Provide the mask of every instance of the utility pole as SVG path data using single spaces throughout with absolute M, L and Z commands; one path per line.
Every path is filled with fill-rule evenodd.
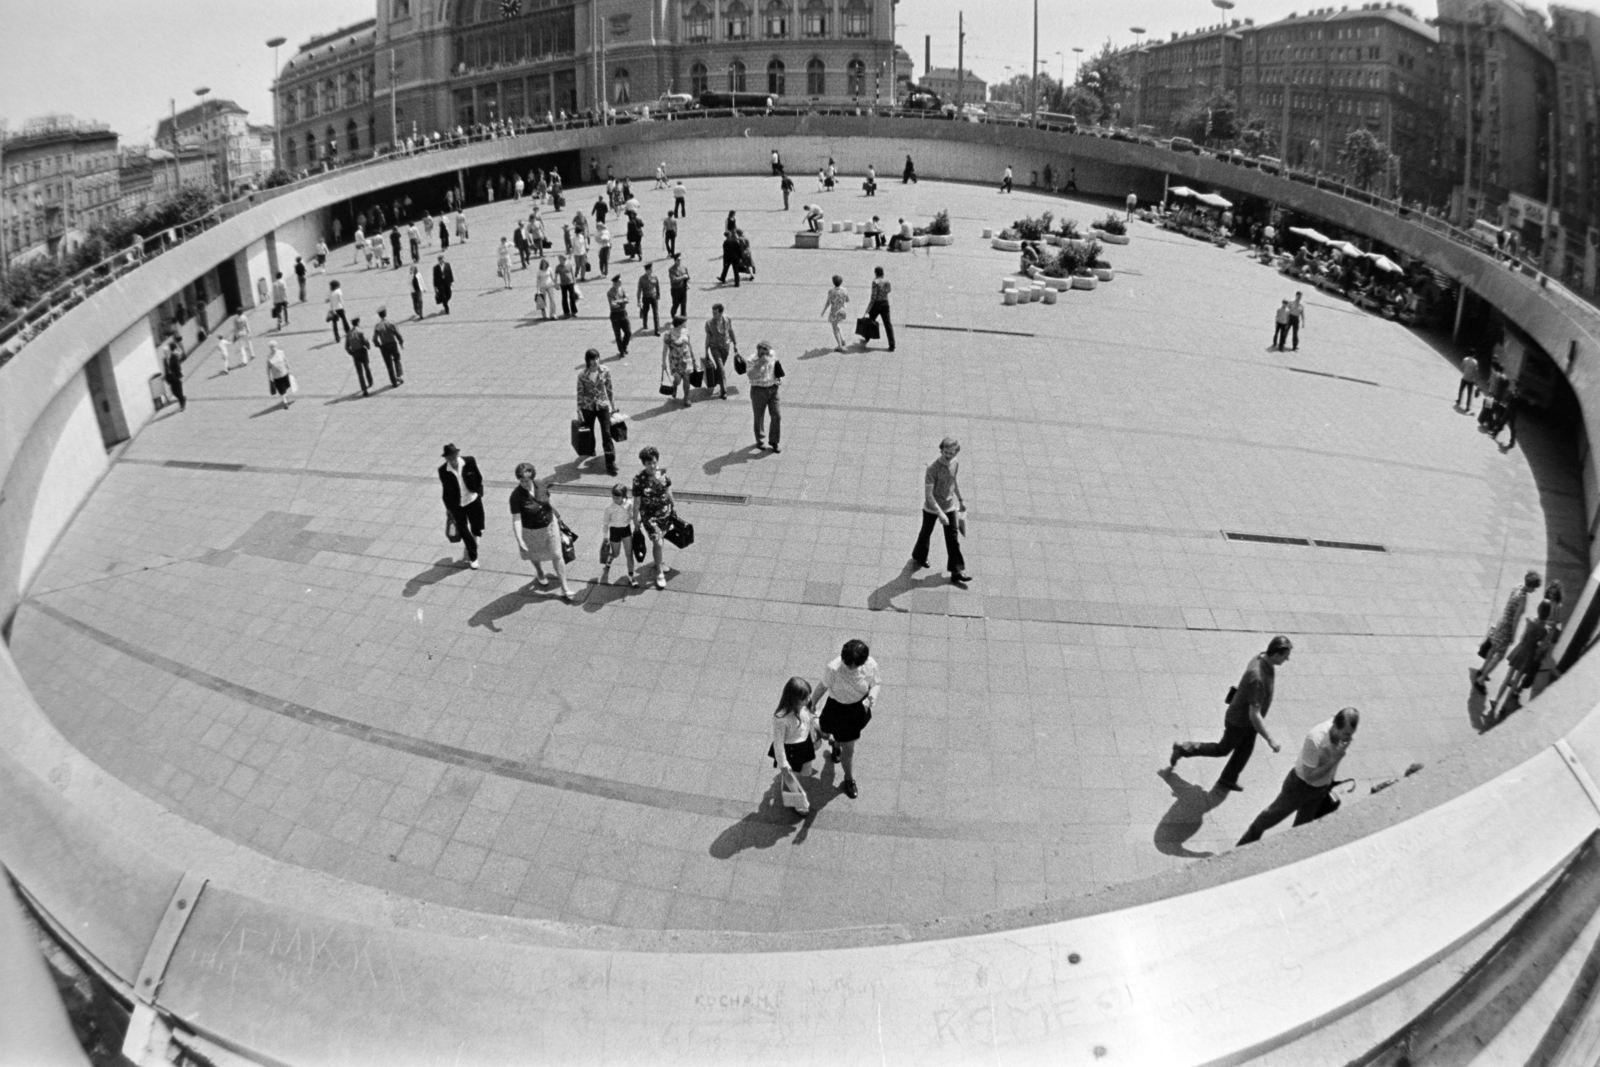
M 9 265 L 6 241 L 7 220 L 5 214 L 5 189 L 7 177 L 4 161 L 5 149 L 8 131 L 6 119 L 0 118 L 0 272 L 6 271 Z
M 1038 120 L 1038 50 L 1039 28 L 1039 11 L 1038 0 L 1034 0 L 1033 11 L 1033 41 L 1032 64 L 1030 71 L 1030 107 L 1032 120 L 1031 125 L 1037 128 Z
M 957 79 L 957 106 L 958 116 L 964 106 L 964 12 L 958 12 L 958 56 Z
M 924 79 L 926 79 L 929 71 L 931 71 L 931 35 L 925 35 L 925 50 Z
M 397 106 L 396 99 L 397 95 L 395 50 L 391 44 L 389 51 L 390 104 L 391 132 L 391 143 L 394 148 L 398 148 L 400 138 L 397 123 Z

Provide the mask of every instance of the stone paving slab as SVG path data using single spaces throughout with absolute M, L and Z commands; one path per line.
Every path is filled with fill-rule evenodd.
M 1555 429 L 1529 419 L 1518 450 L 1502 456 L 1450 407 L 1456 372 L 1426 339 L 1316 292 L 1300 353 L 1266 353 L 1272 308 L 1292 287 L 1244 256 L 1136 225 L 1132 244 L 1107 251 L 1120 277 L 1051 306 L 1002 307 L 995 290 L 1015 258 L 989 249 L 978 229 L 1049 208 L 1090 222 L 1103 208 L 936 182 L 885 189 L 874 211 L 923 219 L 948 206 L 958 243 L 924 255 L 796 249 L 766 181 L 695 180 L 685 234 L 695 334 L 712 300 L 726 302 L 744 348 L 770 338 L 787 367 L 783 454 L 754 453 L 742 379 L 723 400 L 682 410 L 655 394 L 659 349 L 647 335 L 610 368 L 634 431 L 622 457 L 655 443 L 698 531 L 692 550 L 671 553 L 668 590 L 597 586 L 597 532 L 610 478 L 570 456 L 566 428 L 583 347 L 612 351 L 596 282 L 577 322 L 536 322 L 527 273 L 494 288 L 492 237 L 509 230 L 513 204 L 474 209 L 472 241 L 449 251 L 459 279 L 455 314 L 408 324 L 401 274 L 348 268 L 348 249 L 331 257 L 356 315 L 387 302 L 407 336 L 406 385 L 361 399 L 347 358 L 320 327 L 320 304 L 295 305 L 282 340 L 303 391 L 291 411 L 275 411 L 258 364 L 223 377 L 213 354 L 189 363 L 190 410 L 158 419 L 127 448 L 49 559 L 14 624 L 11 651 L 45 711 L 86 754 L 174 812 L 272 857 L 422 899 L 518 916 L 652 928 L 783 930 L 925 920 L 1089 892 L 1225 850 L 1274 791 L 1306 729 L 1348 703 L 1368 712 L 1347 770 L 1370 783 L 1472 740 L 1478 718 L 1465 674 L 1483 627 L 1526 566 L 1578 579 L 1581 511 L 1572 458 Z M 775 695 L 791 673 L 812 677 L 850 636 L 866 637 L 885 672 L 884 696 L 859 750 L 860 799 L 839 794 L 835 768 L 808 783 L 814 812 L 801 821 L 777 806 L 764 753 Z M 1158 777 L 1172 739 L 1220 734 L 1221 697 L 1253 652 L 1280 630 L 1297 639 L 1270 721 L 1287 754 L 1256 753 L 1239 797 L 1208 794 L 1219 765 L 1198 760 Z M 904 566 L 917 523 L 922 470 L 944 433 L 961 436 L 974 584 L 968 591 Z M 581 536 L 572 607 L 535 588 L 510 547 L 504 501 L 523 458 L 555 480 L 556 504 Z M 446 439 L 479 456 L 489 485 L 482 571 L 461 570 L 444 540 L 434 467 Z M 893 279 L 899 349 L 835 352 L 819 312 L 829 273 L 843 273 L 859 313 L 873 264 Z M 759 278 L 738 288 L 712 286 L 717 229 L 731 207 L 754 237 Z M 1227 532 L 1384 546 L 1384 552 L 1227 540 Z M 666 196 L 644 192 L 647 218 L 665 213 Z M 271 323 L 253 314 L 259 355 Z

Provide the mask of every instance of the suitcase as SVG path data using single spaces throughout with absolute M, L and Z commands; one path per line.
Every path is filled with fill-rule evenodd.
M 859 317 L 856 323 L 855 333 L 865 340 L 876 340 L 880 335 L 879 326 L 874 319 L 866 317 Z
M 581 457 L 591 457 L 595 455 L 596 449 L 595 434 L 592 427 L 587 427 L 582 419 L 574 418 L 571 422 L 571 444 L 577 455 Z
M 694 525 L 675 516 L 662 532 L 662 536 L 679 549 L 684 549 L 694 544 Z
M 624 255 L 626 259 L 641 256 L 639 243 L 624 241 Z

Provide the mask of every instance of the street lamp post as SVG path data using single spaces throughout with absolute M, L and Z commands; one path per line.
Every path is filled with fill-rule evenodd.
M 211 174 L 211 181 L 214 187 L 220 185 L 217 178 L 209 147 L 206 147 L 205 128 L 206 114 L 204 110 L 205 97 L 212 90 L 207 86 L 194 88 L 194 93 L 199 99 L 199 118 L 201 125 L 201 138 L 200 142 L 206 159 L 208 170 Z M 176 138 L 176 127 L 174 133 Z
M 1134 129 L 1136 134 L 1141 123 L 1142 115 L 1142 98 L 1144 94 L 1143 77 L 1143 53 L 1142 38 L 1146 31 L 1143 27 L 1134 26 L 1129 29 L 1136 37 L 1135 58 L 1134 115 Z
M 1074 47 L 1070 50 L 1075 54 L 1075 72 L 1074 79 L 1076 83 L 1080 75 L 1081 67 L 1081 55 L 1084 50 L 1082 47 Z
M 272 82 L 274 125 L 274 169 L 282 169 L 282 148 L 281 114 L 278 94 L 278 48 L 286 42 L 286 37 L 276 36 L 265 41 L 267 46 L 273 50 L 273 75 Z

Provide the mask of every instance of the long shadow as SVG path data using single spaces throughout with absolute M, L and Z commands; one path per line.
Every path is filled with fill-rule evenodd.
M 285 410 L 282 406 L 281 401 L 277 401 L 268 407 L 261 410 L 250 415 L 249 418 L 254 419 L 262 417 L 280 411 Z M 176 405 L 169 405 L 176 412 Z
M 915 565 L 909 559 L 895 577 L 869 594 L 868 601 L 868 609 L 872 611 L 895 611 L 908 614 L 908 609 L 898 607 L 892 602 L 895 598 L 917 588 L 944 587 L 949 585 L 940 571 L 932 571 L 928 577 L 921 579 L 915 578 Z
M 656 417 L 683 409 L 683 404 L 679 401 L 669 399 L 650 409 L 629 415 L 629 421 L 634 422 L 646 421 Z
M 835 347 L 824 346 L 811 349 L 799 356 L 797 360 L 813 360 L 837 352 Z
M 1164 854 L 1187 858 L 1203 858 L 1211 856 L 1212 852 L 1199 852 L 1188 849 L 1185 844 L 1202 826 L 1205 814 L 1220 803 L 1226 793 L 1215 789 L 1209 790 L 1188 782 L 1171 769 L 1165 768 L 1157 772 L 1172 792 L 1175 801 L 1157 824 L 1153 837 L 1154 846 Z
M 467 621 L 469 627 L 483 627 L 495 633 L 502 632 L 496 623 L 503 619 L 516 614 L 535 599 L 522 589 L 499 597 L 477 610 Z
M 437 583 L 461 569 L 455 557 L 445 557 L 437 561 L 427 570 L 409 579 L 403 589 L 403 596 L 410 598 L 416 596 L 422 589 Z
M 1467 710 L 1470 725 L 1474 731 L 1481 734 L 1493 728 L 1495 721 L 1488 715 L 1489 698 L 1486 694 L 1481 694 L 1471 687 L 1471 676 L 1473 672 L 1469 670 Z
M 810 811 L 803 816 L 782 804 L 780 788 L 776 777 L 763 796 L 758 808 L 719 834 L 709 847 L 709 854 L 716 859 L 730 859 L 750 848 L 767 849 L 792 836 L 796 845 L 802 843 L 821 809 L 841 792 L 826 782 L 803 775 L 800 779 L 810 802 Z
M 710 476 L 717 476 L 727 467 L 745 464 L 765 457 L 767 454 L 752 444 L 739 448 L 707 461 L 703 466 L 703 472 Z
M 621 578 L 613 574 L 613 580 L 605 584 L 600 583 L 598 579 L 591 579 L 586 583 L 587 591 L 581 598 L 574 598 L 580 601 L 585 612 L 595 613 L 610 605 L 620 603 L 645 591 L 643 584 L 638 588 L 624 584 L 616 584 Z M 625 574 L 625 564 L 612 564 Z

